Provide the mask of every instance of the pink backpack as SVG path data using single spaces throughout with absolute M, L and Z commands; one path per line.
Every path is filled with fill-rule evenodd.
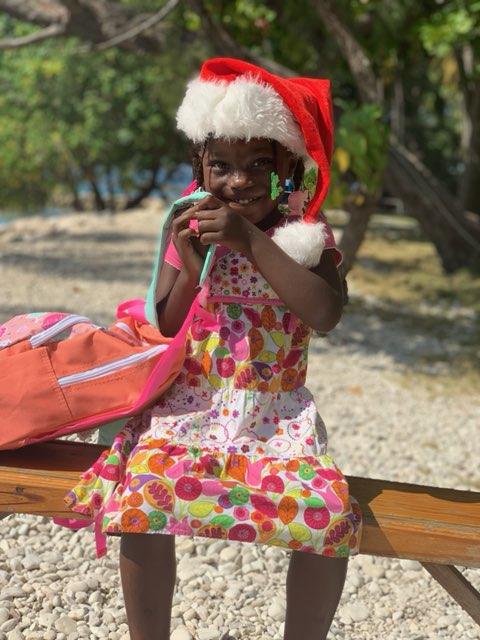
M 106 328 L 96 325 L 85 316 L 68 313 L 49 312 L 18 315 L 0 326 L 0 449 L 11 449 L 104 425 L 110 422 L 139 413 L 154 402 L 171 384 L 180 370 L 185 356 L 186 335 L 195 315 L 211 319 L 201 304 L 202 289 L 197 295 L 179 332 L 172 338 L 165 337 L 159 332 L 155 306 L 155 295 L 159 271 L 169 238 L 172 218 L 178 209 L 205 196 L 205 192 L 198 191 L 174 202 L 167 215 L 160 234 L 151 282 L 146 299 L 127 300 L 117 307 L 117 320 Z M 205 280 L 208 270 L 204 269 L 200 284 Z

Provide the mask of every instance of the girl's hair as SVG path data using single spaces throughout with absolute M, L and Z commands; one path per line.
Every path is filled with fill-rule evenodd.
M 199 186 L 204 186 L 203 165 L 203 159 L 207 148 L 208 142 L 210 138 L 206 138 L 208 139 L 201 145 L 196 144 L 191 146 L 191 158 L 193 177 Z M 297 161 L 292 178 L 293 184 L 295 190 L 300 190 L 302 185 L 305 169 L 303 160 L 300 157 Z M 278 146 L 278 142 L 272 140 L 274 155 L 275 165 L 276 167 L 276 162 Z

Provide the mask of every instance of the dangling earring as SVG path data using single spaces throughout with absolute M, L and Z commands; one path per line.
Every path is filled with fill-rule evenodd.
M 281 194 L 284 190 L 280 184 L 280 180 L 278 174 L 275 172 L 271 172 L 270 179 L 271 177 L 271 191 L 270 196 L 272 201 L 275 201 Z
M 294 191 L 294 184 L 292 179 L 288 177 L 285 181 L 284 187 L 282 190 L 281 196 L 279 201 L 279 205 L 284 206 L 282 205 L 287 205 L 290 194 Z

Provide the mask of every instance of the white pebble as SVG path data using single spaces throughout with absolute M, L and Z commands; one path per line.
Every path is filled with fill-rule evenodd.
M 437 628 L 443 628 L 452 625 L 456 624 L 458 621 L 458 616 L 454 615 L 442 615 L 436 620 L 436 624 Z
M 343 613 L 354 622 L 358 622 L 366 620 L 370 616 L 370 612 L 367 606 L 363 602 L 357 601 L 352 603 L 346 604 L 343 609 Z
M 282 622 L 285 618 L 285 607 L 278 602 L 273 602 L 268 609 L 268 616 L 273 619 Z
M 226 562 L 235 561 L 239 556 L 237 548 L 232 546 L 227 546 L 221 550 L 219 555 L 220 559 L 222 562 Z
M 77 624 L 73 619 L 66 615 L 63 615 L 55 621 L 54 625 L 57 630 L 62 633 L 67 635 L 73 632 L 76 632 L 77 628 Z
M 215 629 L 211 628 L 209 629 L 201 629 L 197 630 L 197 634 L 198 640 L 219 640 L 220 638 L 220 634 L 218 630 L 219 629 Z
M 422 566 L 418 561 L 407 559 L 400 559 L 400 564 L 403 569 L 408 570 L 418 571 L 422 570 Z
M 18 619 L 11 618 L 0 625 L 0 630 L 4 633 L 6 633 L 12 630 L 17 627 L 18 623 Z
M 10 616 L 9 611 L 8 609 L 4 607 L 0 607 L 0 625 L 7 621 L 8 620 Z
M 171 640 L 193 640 L 193 637 L 190 632 L 185 626 L 181 625 L 176 628 L 171 635 Z
M 83 581 L 76 581 L 68 584 L 66 590 L 71 593 L 76 594 L 74 593 L 84 592 L 84 593 L 88 591 L 89 589 L 87 582 Z

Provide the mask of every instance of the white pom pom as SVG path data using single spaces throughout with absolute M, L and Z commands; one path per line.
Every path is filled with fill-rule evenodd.
M 318 265 L 325 245 L 326 235 L 325 225 L 321 222 L 313 223 L 306 223 L 302 221 L 295 221 L 278 228 L 273 234 L 272 239 L 282 250 L 299 263 L 308 268 Z

